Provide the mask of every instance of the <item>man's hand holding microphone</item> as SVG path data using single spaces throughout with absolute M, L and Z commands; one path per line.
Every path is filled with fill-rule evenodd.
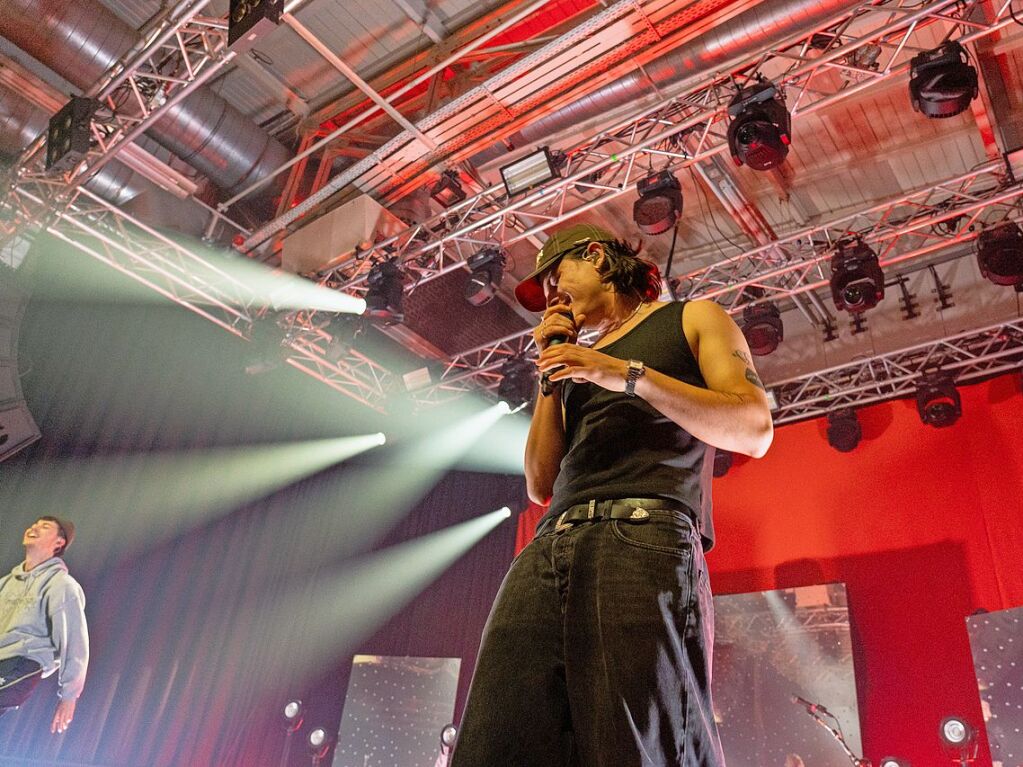
M 541 321 L 534 330 L 534 340 L 537 347 L 541 352 L 550 346 L 574 342 L 578 336 L 577 326 L 581 326 L 585 318 L 582 314 L 577 319 L 573 314 L 570 306 L 562 297 L 554 297 L 554 302 L 548 306 Z M 553 384 L 550 380 L 550 371 L 546 371 L 541 377 L 541 392 L 545 397 L 553 392 Z

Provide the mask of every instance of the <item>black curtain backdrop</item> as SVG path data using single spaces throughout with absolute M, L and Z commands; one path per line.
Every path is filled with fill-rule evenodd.
M 306 724 L 293 745 L 290 765 L 309 764 L 302 737 L 316 723 L 336 733 L 353 653 L 462 657 L 458 711 L 463 703 L 483 624 L 514 549 L 515 517 L 496 528 L 378 629 L 343 638 L 312 662 L 305 646 L 325 613 L 345 625 L 321 592 L 324 582 L 344 587 L 345 568 L 384 548 L 469 520 L 507 504 L 516 512 L 526 502 L 521 476 L 449 472 L 406 512 L 375 507 L 372 483 L 400 478 L 408 469 L 388 462 L 397 454 L 389 447 L 323 471 L 232 509 L 202 509 L 203 485 L 218 480 L 204 474 L 189 491 L 199 512 L 182 528 L 156 517 L 145 496 L 129 496 L 123 503 L 138 502 L 136 527 L 153 529 L 152 537 L 123 536 L 93 507 L 85 519 L 75 515 L 98 492 L 87 479 L 62 487 L 58 507 L 31 504 L 30 479 L 73 461 L 262 444 L 390 430 L 394 425 L 287 366 L 256 378 L 241 372 L 252 346 L 163 301 L 122 304 L 40 296 L 38 290 L 22 326 L 21 353 L 25 395 L 44 436 L 40 442 L 0 466 L 0 568 L 8 569 L 22 560 L 21 531 L 38 514 L 56 511 L 75 519 L 80 533 L 66 560 L 86 591 L 93 653 L 88 680 L 70 731 L 61 737 L 48 732 L 57 693 L 55 677 L 45 680 L 24 709 L 0 719 L 0 762 L 6 765 L 84 765 L 178 767 L 279 765 L 284 734 L 279 708 L 293 695 L 306 702 Z M 85 271 L 115 293 L 127 284 L 100 266 Z M 388 520 L 375 535 L 349 533 L 360 521 L 379 515 Z M 386 577 L 414 580 L 416 574 L 399 571 Z

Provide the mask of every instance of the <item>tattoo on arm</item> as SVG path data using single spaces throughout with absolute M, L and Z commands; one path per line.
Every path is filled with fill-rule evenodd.
M 744 363 L 746 367 L 745 372 L 745 377 L 748 382 L 766 392 L 766 388 L 752 366 L 752 362 L 746 353 L 740 350 L 733 351 L 733 356 L 737 358 Z

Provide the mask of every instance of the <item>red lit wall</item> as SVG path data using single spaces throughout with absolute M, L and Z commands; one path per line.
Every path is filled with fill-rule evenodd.
M 981 712 L 964 618 L 980 608 L 992 611 L 1023 604 L 1023 438 L 1020 427 L 1023 404 L 1018 374 L 962 389 L 964 415 L 954 427 L 938 430 L 921 424 L 912 401 L 891 402 L 859 411 L 865 437 L 854 452 L 842 455 L 827 444 L 823 419 L 778 428 L 769 456 L 757 461 L 737 461 L 728 475 L 714 483 L 717 545 L 708 557 L 715 593 L 737 593 L 837 581 L 847 583 L 864 748 L 869 759 L 895 753 L 925 767 L 950 764 L 938 746 L 937 727 L 944 714 L 959 713 L 981 726 Z M 527 539 L 537 512 L 531 509 L 520 517 L 519 545 Z M 986 742 L 977 765 L 990 765 Z

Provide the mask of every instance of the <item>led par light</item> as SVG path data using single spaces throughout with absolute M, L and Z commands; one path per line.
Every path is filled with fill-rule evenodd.
M 283 708 L 282 713 L 288 732 L 295 732 L 300 728 L 303 722 L 303 711 L 302 702 L 296 698 L 287 702 Z
M 775 351 L 779 344 L 784 339 L 784 330 L 779 308 L 772 301 L 763 303 L 747 305 L 743 310 L 743 316 L 741 329 L 753 355 L 758 356 L 765 356 Z
M 65 106 L 50 119 L 47 132 L 45 168 L 55 175 L 73 170 L 86 157 L 90 146 L 91 134 L 91 120 L 99 105 L 97 101 L 86 97 L 72 96 Z
M 946 716 L 941 722 L 939 728 L 939 736 L 946 755 L 964 765 L 975 760 L 979 748 L 978 733 L 964 718 L 957 716 Z
M 727 132 L 727 140 L 732 157 L 737 165 L 745 164 L 757 171 L 769 170 L 781 164 L 787 156 L 791 139 L 791 119 L 780 93 L 772 83 L 764 81 L 745 88 L 741 88 L 728 106 L 728 113 L 731 119 Z
M 909 87 L 912 107 L 930 118 L 948 118 L 959 114 L 968 108 L 971 102 L 978 94 L 978 78 L 976 69 L 969 64 L 965 50 L 957 41 L 949 41 L 934 49 L 923 52 L 912 58 Z
M 649 235 L 658 235 L 672 228 L 677 221 L 682 209 L 682 196 L 680 182 L 674 174 L 666 170 L 646 177 L 638 182 L 637 189 L 639 196 L 633 207 L 633 219 L 643 233 Z

